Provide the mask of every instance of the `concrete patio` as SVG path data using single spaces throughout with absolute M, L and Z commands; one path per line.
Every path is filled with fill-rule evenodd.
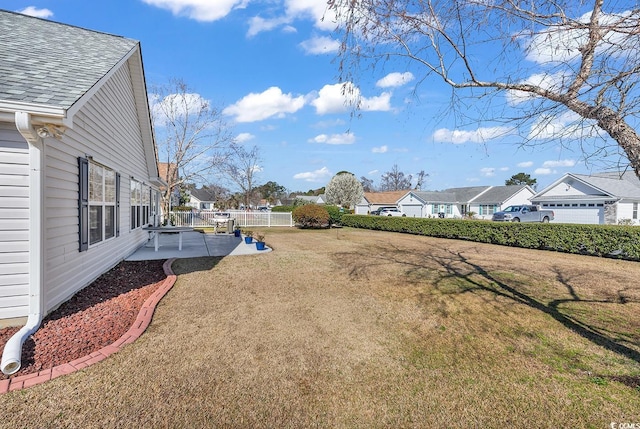
M 232 256 L 256 254 L 272 251 L 266 246 L 265 250 L 257 251 L 255 242 L 250 244 L 245 244 L 243 237 L 236 237 L 231 234 L 215 233 L 203 233 L 195 231 L 182 232 L 182 250 L 179 250 L 179 235 L 163 233 L 158 236 L 159 243 L 158 252 L 155 251 L 154 244 L 153 233 L 149 233 L 149 240 L 126 259 L 128 261 L 153 260 L 174 258 L 189 258 L 207 256 Z

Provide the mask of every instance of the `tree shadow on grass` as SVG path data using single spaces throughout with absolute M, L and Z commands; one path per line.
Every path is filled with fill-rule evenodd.
M 405 271 L 407 280 L 421 276 L 428 269 L 435 270 L 439 273 L 434 280 L 434 287 L 443 289 L 450 279 L 463 280 L 465 286 L 452 291 L 448 287 L 445 293 L 450 294 L 476 293 L 480 291 L 487 292 L 495 298 L 500 297 L 529 307 L 551 317 L 573 332 L 597 345 L 634 361 L 640 363 L 640 352 L 637 348 L 639 344 L 616 338 L 611 334 L 561 310 L 562 305 L 579 303 L 588 304 L 614 304 L 621 305 L 631 302 L 637 302 L 630 293 L 626 293 L 627 287 L 615 291 L 615 297 L 604 299 L 585 299 L 580 297 L 574 287 L 559 268 L 552 267 L 556 274 L 556 279 L 566 290 L 568 297 L 563 299 L 557 299 L 546 302 L 522 290 L 517 280 L 511 282 L 497 277 L 480 264 L 473 262 L 462 253 L 439 249 L 433 251 L 427 250 L 402 249 L 389 244 L 383 249 L 376 249 L 375 253 L 368 254 L 343 252 L 335 256 L 349 269 L 349 275 L 355 278 L 368 278 L 370 270 L 377 266 L 392 264 L 408 267 Z M 625 377 L 624 383 L 636 387 L 640 382 L 640 377 Z

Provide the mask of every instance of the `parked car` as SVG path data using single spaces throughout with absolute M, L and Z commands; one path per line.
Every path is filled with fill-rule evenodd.
M 385 208 L 380 211 L 380 216 L 400 216 L 405 217 L 406 215 L 400 210 L 396 208 Z
M 554 212 L 550 210 L 541 210 L 538 206 L 532 205 L 516 205 L 514 206 L 509 206 L 502 211 L 494 213 L 492 217 L 492 221 L 531 222 L 538 222 L 547 223 L 554 219 Z
M 380 213 L 382 210 L 391 209 L 398 209 L 394 206 L 390 206 L 384 207 L 385 206 L 381 207 L 380 207 L 375 210 L 371 211 L 370 215 L 380 215 Z

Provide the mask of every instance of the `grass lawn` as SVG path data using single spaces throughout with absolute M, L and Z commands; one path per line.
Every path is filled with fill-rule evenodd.
M 254 256 L 184 259 L 173 264 L 179 281 L 161 303 L 147 332 L 136 342 L 97 365 L 38 386 L 0 396 L 3 412 L 0 427 L 144 427 L 351 428 L 402 427 L 555 428 L 610 427 L 610 422 L 640 422 L 640 263 L 346 228 L 317 231 L 286 229 L 265 229 L 267 243 L 275 252 Z

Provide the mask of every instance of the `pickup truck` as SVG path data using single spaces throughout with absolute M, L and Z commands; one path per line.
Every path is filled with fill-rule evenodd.
M 509 206 L 502 211 L 494 213 L 492 217 L 492 221 L 531 222 L 538 222 L 547 223 L 554 219 L 554 212 L 550 210 L 540 210 L 538 206 L 532 205 L 515 205 L 513 206 Z

